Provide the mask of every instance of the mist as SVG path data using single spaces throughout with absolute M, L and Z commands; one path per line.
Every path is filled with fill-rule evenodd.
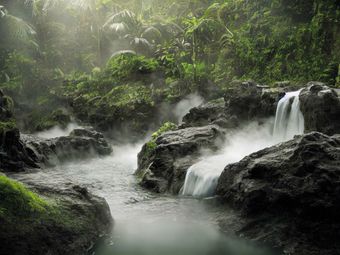
M 42 138 L 48 139 L 53 138 L 64 136 L 68 136 L 74 129 L 82 128 L 82 126 L 81 126 L 75 122 L 71 123 L 69 123 L 65 128 L 59 127 L 61 126 L 56 126 L 50 129 L 43 131 L 35 133 L 36 136 Z
M 202 152 L 202 159 L 200 161 L 189 168 L 186 177 L 185 183 L 181 193 L 185 196 L 191 196 L 199 198 L 213 196 L 217 185 L 218 179 L 223 170 L 228 164 L 236 162 L 248 155 L 252 153 L 270 146 L 276 144 L 278 140 L 273 135 L 273 131 L 274 119 L 268 119 L 261 122 L 254 122 L 246 124 L 244 127 L 227 133 L 225 143 L 220 151 L 216 152 Z
M 192 108 L 197 107 L 203 103 L 204 101 L 204 99 L 199 95 L 195 93 L 187 96 L 175 105 L 174 110 L 173 108 L 172 112 L 176 118 L 178 123 L 181 123 L 183 118 Z

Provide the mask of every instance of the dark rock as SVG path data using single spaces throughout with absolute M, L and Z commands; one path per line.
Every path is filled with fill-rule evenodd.
M 306 88 L 302 90 L 300 96 L 301 106 L 301 110 L 304 116 L 305 122 L 305 132 L 316 131 L 331 135 L 340 133 L 340 98 L 336 91 L 326 86 L 322 83 L 318 82 L 309 82 Z
M 49 139 L 43 139 L 33 136 L 27 135 L 23 135 L 22 139 L 25 143 L 27 147 L 34 151 L 37 156 L 39 161 L 49 165 L 53 165 L 57 163 L 75 159 L 87 158 L 94 155 L 107 155 L 112 152 L 112 148 L 107 142 L 102 134 L 93 130 L 81 129 L 76 129 L 71 132 L 69 136 L 66 136 Z
M 245 215 L 248 222 L 239 232 L 250 238 L 271 243 L 272 246 L 281 246 L 291 254 L 338 254 L 340 247 L 338 241 L 340 237 L 340 218 L 339 214 L 340 206 L 340 135 L 329 136 L 316 132 L 297 137 L 293 140 L 254 153 L 237 163 L 226 166 L 218 182 L 217 193 L 223 201 L 228 203 Z
M 253 82 L 243 82 L 238 85 L 226 91 L 224 98 L 225 102 L 225 110 L 228 120 L 232 116 L 240 121 L 247 121 L 254 120 L 260 118 L 264 118 L 269 117 L 275 115 L 276 106 L 278 101 L 280 98 L 280 90 L 276 89 L 270 90 L 272 89 L 263 88 L 255 83 Z
M 219 143 L 223 141 L 224 137 L 223 133 L 219 127 L 215 125 L 208 125 L 210 126 L 198 127 L 194 127 L 167 132 L 160 136 L 155 143 L 155 148 L 150 148 L 150 144 L 145 144 L 138 156 L 138 169 L 136 173 L 141 179 L 141 185 L 156 192 L 164 192 L 169 191 L 177 194 L 183 186 L 187 169 L 198 160 L 202 149 L 208 149 L 217 150 Z
M 225 118 L 225 103 L 223 98 L 220 99 L 211 101 L 207 103 L 201 105 L 197 107 L 192 108 L 189 113 L 184 116 L 183 119 L 183 123 L 180 128 L 193 127 L 205 126 L 213 123 Z
M 5 169 L 10 172 L 18 172 L 23 171 L 27 168 L 38 168 L 37 160 L 37 156 L 35 154 L 30 148 L 26 147 L 24 143 L 20 139 L 20 134 L 18 128 L 12 128 L 14 129 L 6 130 L 0 133 L 0 169 Z
M 32 151 L 24 145 L 20 139 L 20 135 L 19 131 L 16 126 L 15 122 L 13 118 L 11 109 L 12 105 L 12 100 L 8 97 L 4 95 L 2 91 L 0 91 L 0 169 L 5 169 L 8 171 L 22 171 L 26 168 L 35 168 L 39 166 L 35 163 L 36 157 Z
M 0 255 L 58 255 L 62 254 L 67 255 L 84 255 L 92 247 L 97 240 L 111 232 L 113 222 L 110 210 L 105 200 L 91 194 L 84 188 L 70 184 L 50 186 L 42 184 L 32 183 L 27 183 L 28 186 L 46 200 L 55 206 L 48 215 L 43 218 L 31 219 L 18 219 L 14 222 L 0 219 Z

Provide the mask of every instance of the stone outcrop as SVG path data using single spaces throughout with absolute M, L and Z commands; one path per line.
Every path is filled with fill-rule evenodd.
M 23 135 L 22 138 L 26 146 L 32 150 L 38 158 L 38 161 L 49 165 L 53 165 L 62 162 L 70 160 L 79 159 L 84 159 L 94 155 L 107 155 L 112 152 L 112 148 L 107 142 L 102 134 L 93 130 L 85 129 L 76 129 L 71 132 L 69 136 L 65 136 L 49 139 L 43 139 L 33 136 L 27 135 Z
M 276 106 L 278 101 L 283 95 L 283 89 L 274 89 L 272 90 L 266 87 L 257 84 L 253 82 L 249 81 L 250 82 L 242 82 L 236 85 L 232 88 L 226 91 L 224 98 L 225 102 L 225 110 L 229 120 L 232 116 L 240 122 L 243 121 L 247 121 L 256 120 L 260 118 L 266 118 L 275 115 Z
M 318 82 L 309 82 L 306 88 L 302 90 L 300 96 L 301 106 L 301 110 L 304 116 L 305 122 L 305 132 L 316 131 L 331 135 L 340 133 L 340 98 L 337 92 L 322 83 Z
M 9 171 L 22 171 L 26 168 L 33 168 L 38 167 L 35 161 L 35 155 L 31 150 L 27 149 L 20 139 L 20 134 L 13 117 L 11 109 L 12 107 L 12 101 L 9 97 L 5 96 L 0 89 L 0 169 L 6 169 Z
M 337 241 L 340 236 L 340 218 L 339 214 L 340 206 L 340 135 L 330 136 L 317 132 L 313 132 L 297 137 L 293 140 L 260 151 L 250 155 L 237 163 L 226 166 L 218 182 L 217 193 L 223 202 L 227 203 L 243 213 L 248 219 L 252 219 L 252 223 L 248 226 L 243 228 L 242 232 L 251 237 L 263 241 L 270 242 L 274 246 L 280 246 L 290 251 L 290 254 L 335 254 L 340 248 Z M 319 253 L 322 249 L 326 253 Z
M 87 254 L 90 248 L 102 237 L 110 233 L 113 223 L 109 208 L 105 200 L 96 196 L 90 194 L 85 188 L 71 184 L 57 185 L 54 187 L 35 183 L 27 184 L 27 185 L 45 199 L 49 203 L 53 206 L 48 214 L 44 216 L 40 216 L 36 215 L 34 219 L 29 218 L 19 218 L 14 221 L 0 218 L 0 240 L 1 244 L 0 249 L 0 254 L 5 255 L 9 254 L 14 255 L 57 255 L 61 254 L 68 255 L 80 255 Z
M 150 143 L 145 144 L 138 156 L 138 169 L 136 173 L 141 179 L 141 185 L 156 192 L 164 192 L 169 191 L 172 193 L 178 193 L 183 185 L 187 169 L 198 160 L 202 149 L 208 149 L 215 150 L 218 148 L 218 144 L 222 142 L 224 137 L 223 132 L 217 125 L 209 125 L 202 127 L 194 127 L 167 132 L 156 139 L 154 148 L 150 148 Z
M 225 126 L 229 124 L 224 121 L 226 121 L 225 110 L 225 103 L 223 98 L 221 98 L 216 100 L 210 101 L 199 106 L 191 109 L 190 112 L 183 117 L 183 124 L 179 128 L 196 127 L 205 126 L 211 124 L 217 124 L 221 126 Z

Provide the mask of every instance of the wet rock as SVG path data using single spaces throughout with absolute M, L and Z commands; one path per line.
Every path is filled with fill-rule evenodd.
M 193 127 L 167 132 L 158 137 L 154 145 L 148 143 L 143 146 L 142 150 L 138 155 L 138 169 L 136 173 L 141 179 L 141 185 L 156 192 L 164 192 L 168 191 L 177 194 L 183 186 L 187 169 L 198 160 L 202 149 L 208 149 L 215 150 L 219 147 L 218 145 L 222 142 L 224 137 L 223 132 L 217 125 L 209 125 L 202 127 Z
M 0 89 L 0 169 L 4 169 L 15 172 L 22 171 L 26 168 L 34 168 L 38 167 L 35 161 L 36 157 L 32 151 L 24 145 L 20 139 L 20 134 L 13 117 L 11 109 L 12 105 L 12 101 L 9 97 L 5 96 Z
M 263 87 L 253 82 L 241 82 L 241 83 L 226 91 L 224 98 L 225 102 L 226 113 L 229 118 L 233 117 L 238 119 L 240 121 L 248 121 L 260 118 L 264 118 L 269 117 L 275 115 L 276 105 L 280 98 L 280 94 L 281 90 L 277 89 L 268 89 L 267 87 Z
M 81 255 L 86 254 L 96 241 L 105 235 L 109 234 L 112 228 L 113 222 L 109 208 L 105 200 L 91 194 L 83 187 L 76 186 L 70 183 L 69 184 L 50 186 L 28 181 L 27 185 L 32 190 L 37 193 L 53 206 L 49 209 L 49 213 L 43 216 L 36 215 L 34 219 L 29 216 L 25 218 L 15 218 L 15 221 L 0 218 L 0 255 L 57 255 L 61 254 L 68 255 Z
M 29 135 L 23 135 L 22 139 L 28 148 L 35 152 L 40 162 L 50 165 L 54 165 L 60 162 L 76 159 L 88 158 L 94 155 L 107 155 L 111 153 L 112 149 L 102 134 L 93 130 L 85 129 L 76 129 L 71 132 L 69 136 L 66 136 L 49 139 L 44 139 Z
M 197 127 L 204 126 L 217 123 L 219 125 L 220 123 L 223 128 L 225 126 L 223 121 L 221 120 L 225 120 L 225 103 L 223 98 L 221 98 L 216 100 L 210 101 L 197 107 L 192 108 L 189 113 L 184 116 L 183 119 L 183 124 L 179 127 L 181 128 L 192 127 Z
M 340 206 L 340 135 L 330 136 L 317 132 L 313 132 L 297 137 L 293 140 L 265 149 L 250 155 L 239 162 L 226 166 L 218 182 L 217 192 L 222 201 L 231 205 L 242 212 L 248 222 L 239 231 L 250 238 L 269 243 L 273 246 L 283 247 L 291 254 L 337 254 L 340 249 L 338 242 L 340 235 L 340 218 L 339 214 Z
M 340 133 L 340 98 L 337 92 L 324 84 L 319 82 L 309 82 L 306 88 L 302 90 L 300 96 L 301 106 L 301 110 L 304 116 L 305 122 L 305 132 L 318 131 L 329 135 L 338 134 Z

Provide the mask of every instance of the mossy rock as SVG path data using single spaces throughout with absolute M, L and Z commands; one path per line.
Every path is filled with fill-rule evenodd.
M 112 220 L 108 206 L 104 200 L 92 195 L 84 188 L 76 186 L 67 186 L 60 188 L 60 186 L 52 187 L 42 184 L 30 184 L 35 191 L 34 192 L 20 183 L 0 174 L 0 244 L 0 254 L 23 255 L 44 255 L 49 254 L 84 255 L 91 245 L 99 239 L 101 235 L 111 232 Z

